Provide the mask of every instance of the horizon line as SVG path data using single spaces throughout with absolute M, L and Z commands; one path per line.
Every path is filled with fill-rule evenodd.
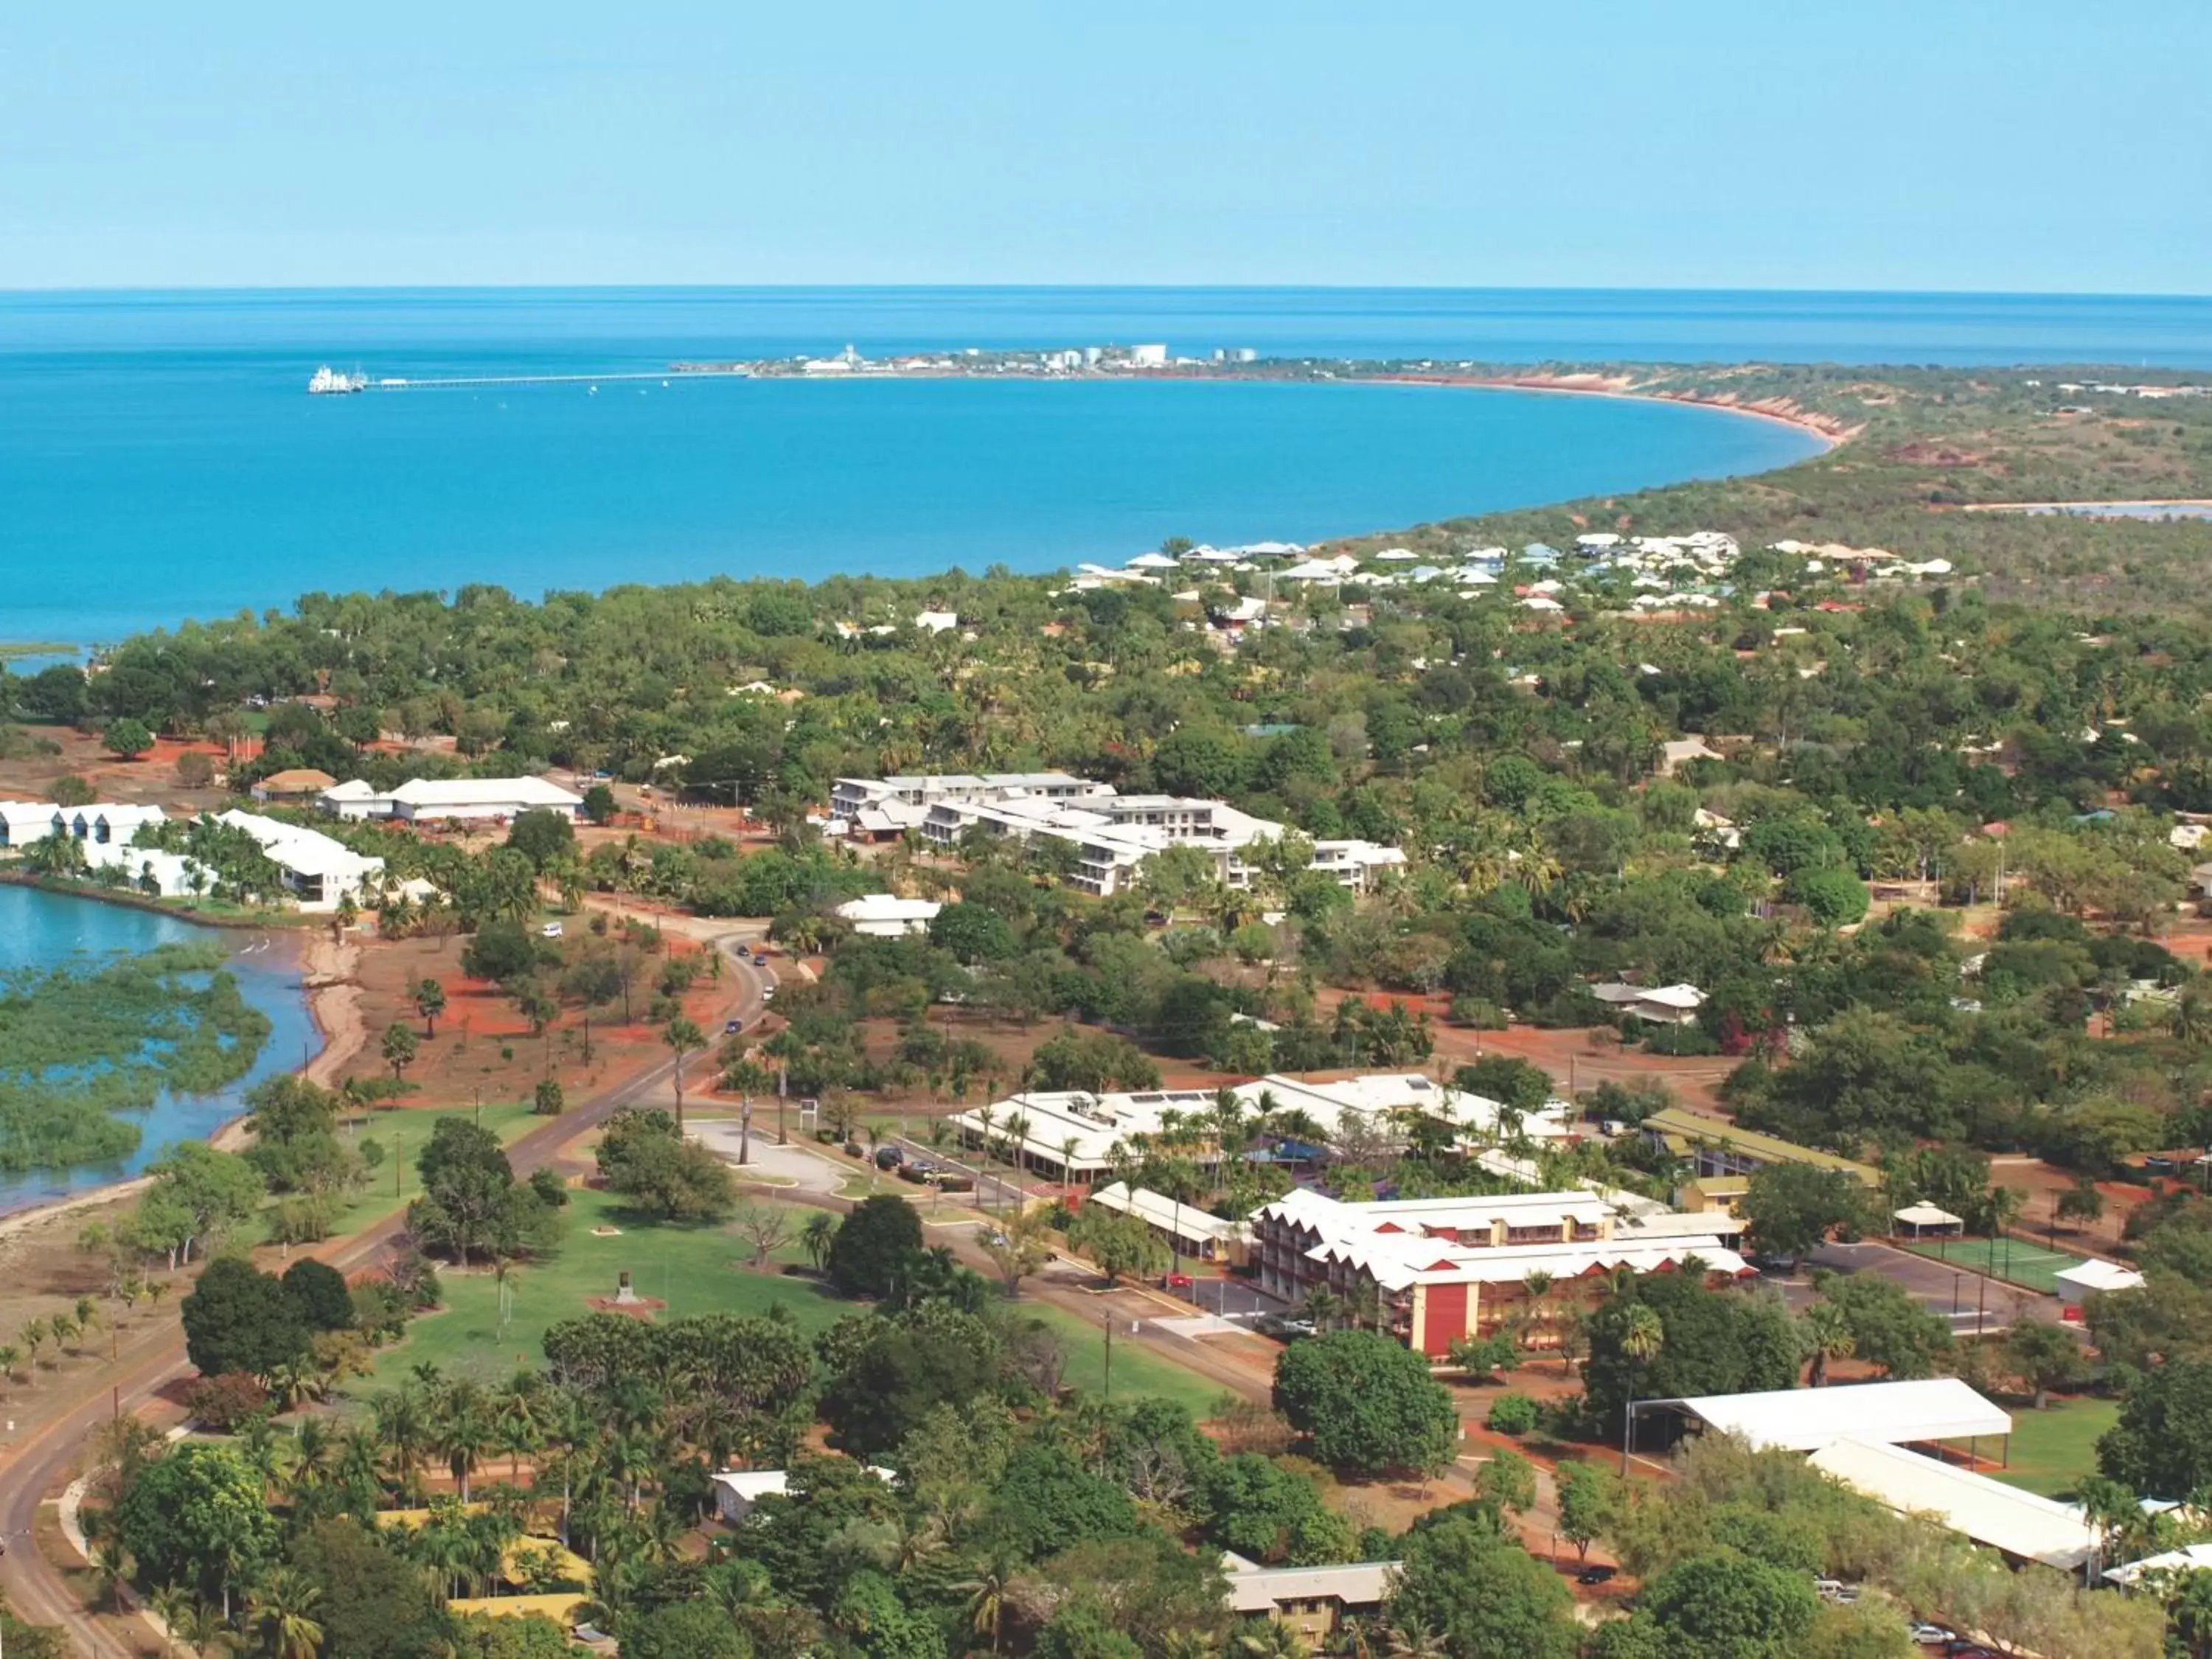
M 847 292 L 1337 294 L 1393 294 L 1759 296 L 1933 298 L 2002 300 L 2093 300 L 2212 302 L 2212 291 L 1917 288 L 1741 287 L 1696 285 L 1627 285 L 1127 282 L 596 282 L 567 283 L 146 283 L 0 284 L 0 297 L 51 295 L 485 294 L 748 293 Z

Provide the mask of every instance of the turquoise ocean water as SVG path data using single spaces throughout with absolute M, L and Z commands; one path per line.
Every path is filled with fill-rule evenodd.
M 318 1041 L 301 989 L 295 937 L 204 928 L 167 916 L 128 907 L 0 885 L 0 970 L 52 967 L 74 962 L 90 963 L 167 943 L 221 941 L 233 949 L 233 968 L 247 998 L 271 1018 L 272 1033 L 252 1073 L 237 1086 L 210 1097 L 161 1097 L 149 1110 L 134 1116 L 143 1132 L 137 1153 L 119 1164 L 0 1179 L 0 1214 L 136 1173 L 167 1146 L 185 1139 L 201 1139 L 240 1110 L 240 1096 L 264 1076 L 298 1066 Z
M 1538 395 L 1336 385 L 722 381 L 307 398 L 305 379 L 321 362 L 382 376 L 653 371 L 677 359 L 1164 341 L 1176 354 L 1555 360 L 2212 362 L 2212 301 L 1952 296 L 1137 289 L 789 289 L 0 295 L 0 639 L 107 642 L 143 626 L 288 604 L 301 591 L 500 583 L 522 593 L 715 574 L 925 574 L 952 565 L 1049 568 L 1085 558 L 1117 562 L 1175 533 L 1218 542 L 1311 538 L 1683 478 L 1765 471 L 1810 453 L 1812 441 L 1784 427 L 1707 410 Z

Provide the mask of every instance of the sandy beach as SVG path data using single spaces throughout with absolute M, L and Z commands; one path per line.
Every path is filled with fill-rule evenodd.
M 1862 428 L 1823 414 L 1804 410 L 1788 398 L 1746 400 L 1727 396 L 1638 389 L 1632 377 L 1591 373 L 1559 374 L 1534 374 L 1499 375 L 1456 374 L 1360 377 L 1370 383 L 1415 386 L 1441 386 L 1604 398 L 1693 405 L 1772 422 L 1810 434 L 1829 449 L 1852 440 Z

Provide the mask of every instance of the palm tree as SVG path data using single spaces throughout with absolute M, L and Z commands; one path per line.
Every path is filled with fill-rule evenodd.
M 432 1431 L 435 1450 L 444 1457 L 458 1486 L 461 1503 L 470 1503 L 473 1473 L 495 1443 L 495 1432 L 479 1387 L 462 1381 L 453 1385 L 438 1402 L 440 1419 Z
M 1304 1310 L 1317 1332 L 1326 1334 L 1332 1327 L 1334 1321 L 1343 1316 L 1348 1310 L 1345 1298 L 1324 1285 L 1312 1291 L 1304 1298 Z
M 550 1401 L 539 1373 L 522 1371 L 496 1397 L 494 1426 L 495 1450 L 510 1458 L 510 1478 L 519 1483 L 520 1456 L 536 1452 L 544 1443 Z
M 1528 1304 L 1532 1328 L 1540 1328 L 1548 1330 L 1546 1299 L 1554 1283 L 1554 1275 L 1547 1270 L 1535 1269 L 1525 1273 L 1522 1282 Z
M 14 1344 L 0 1344 L 0 1382 L 12 1382 L 24 1358 L 22 1347 Z
M 420 1390 L 403 1385 L 400 1389 L 377 1395 L 370 1401 L 372 1419 L 377 1438 L 392 1454 L 396 1484 L 403 1492 L 413 1490 L 415 1467 L 428 1444 L 430 1429 Z
M 324 1635 L 321 1625 L 311 1616 L 323 1593 L 295 1568 L 280 1565 L 268 1569 L 261 1581 L 248 1595 L 248 1619 L 264 1632 L 271 1659 L 315 1659 Z
M 1018 1565 L 1003 1556 L 995 1554 L 981 1563 L 971 1577 L 951 1587 L 968 1597 L 963 1610 L 975 1635 L 988 1637 L 993 1653 L 998 1652 L 1007 1602 L 1008 1590 Z
M 190 1616 L 193 1603 L 192 1593 L 180 1584 L 167 1583 L 151 1591 L 147 1598 L 149 1607 L 163 1627 L 163 1659 L 170 1659 L 182 1634 L 180 1627 Z
M 1832 1303 L 1821 1302 L 1808 1307 L 1802 1318 L 1812 1362 L 1807 1385 L 1816 1388 L 1826 1386 L 1830 1361 L 1850 1357 L 1856 1352 L 1856 1336 L 1846 1312 Z
M 1271 1618 L 1237 1637 L 1237 1650 L 1249 1659 L 1310 1659 L 1312 1650 L 1297 1630 L 1278 1619 Z
M 1389 1630 L 1388 1652 L 1391 1659 L 1442 1659 L 1447 1647 L 1443 1638 L 1419 1625 L 1394 1626 Z
M 1166 1632 L 1160 1640 L 1160 1659 L 1214 1659 L 1220 1650 L 1218 1640 L 1209 1633 L 1177 1627 Z
M 1638 1304 L 1630 1309 L 1620 1341 L 1621 1351 L 1631 1364 L 1631 1386 L 1625 1414 L 1621 1471 L 1624 1476 L 1628 1473 L 1637 1395 L 1643 1376 L 1650 1363 L 1664 1349 L 1665 1330 L 1658 1313 L 1647 1305 Z
M 674 1054 L 672 1078 L 674 1091 L 676 1126 L 680 1137 L 684 1128 L 683 1066 L 689 1053 L 697 1051 L 705 1047 L 705 1037 L 698 1024 L 688 1018 L 680 1016 L 670 1021 L 664 1031 L 664 1042 Z
M 800 1243 L 811 1264 L 817 1273 L 823 1269 L 838 1228 L 837 1219 L 827 1212 L 817 1212 L 809 1216 L 802 1228 Z
M 219 1607 L 194 1595 L 188 1607 L 171 1626 L 178 1638 L 203 1659 L 210 1654 L 236 1650 L 237 1639 Z

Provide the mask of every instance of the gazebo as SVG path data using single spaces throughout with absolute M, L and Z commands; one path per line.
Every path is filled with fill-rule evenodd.
M 1965 1224 L 1962 1218 L 1923 1201 L 1897 1209 L 1892 1215 L 1897 1231 L 1917 1240 L 1928 1237 L 1948 1238 L 1963 1237 Z

